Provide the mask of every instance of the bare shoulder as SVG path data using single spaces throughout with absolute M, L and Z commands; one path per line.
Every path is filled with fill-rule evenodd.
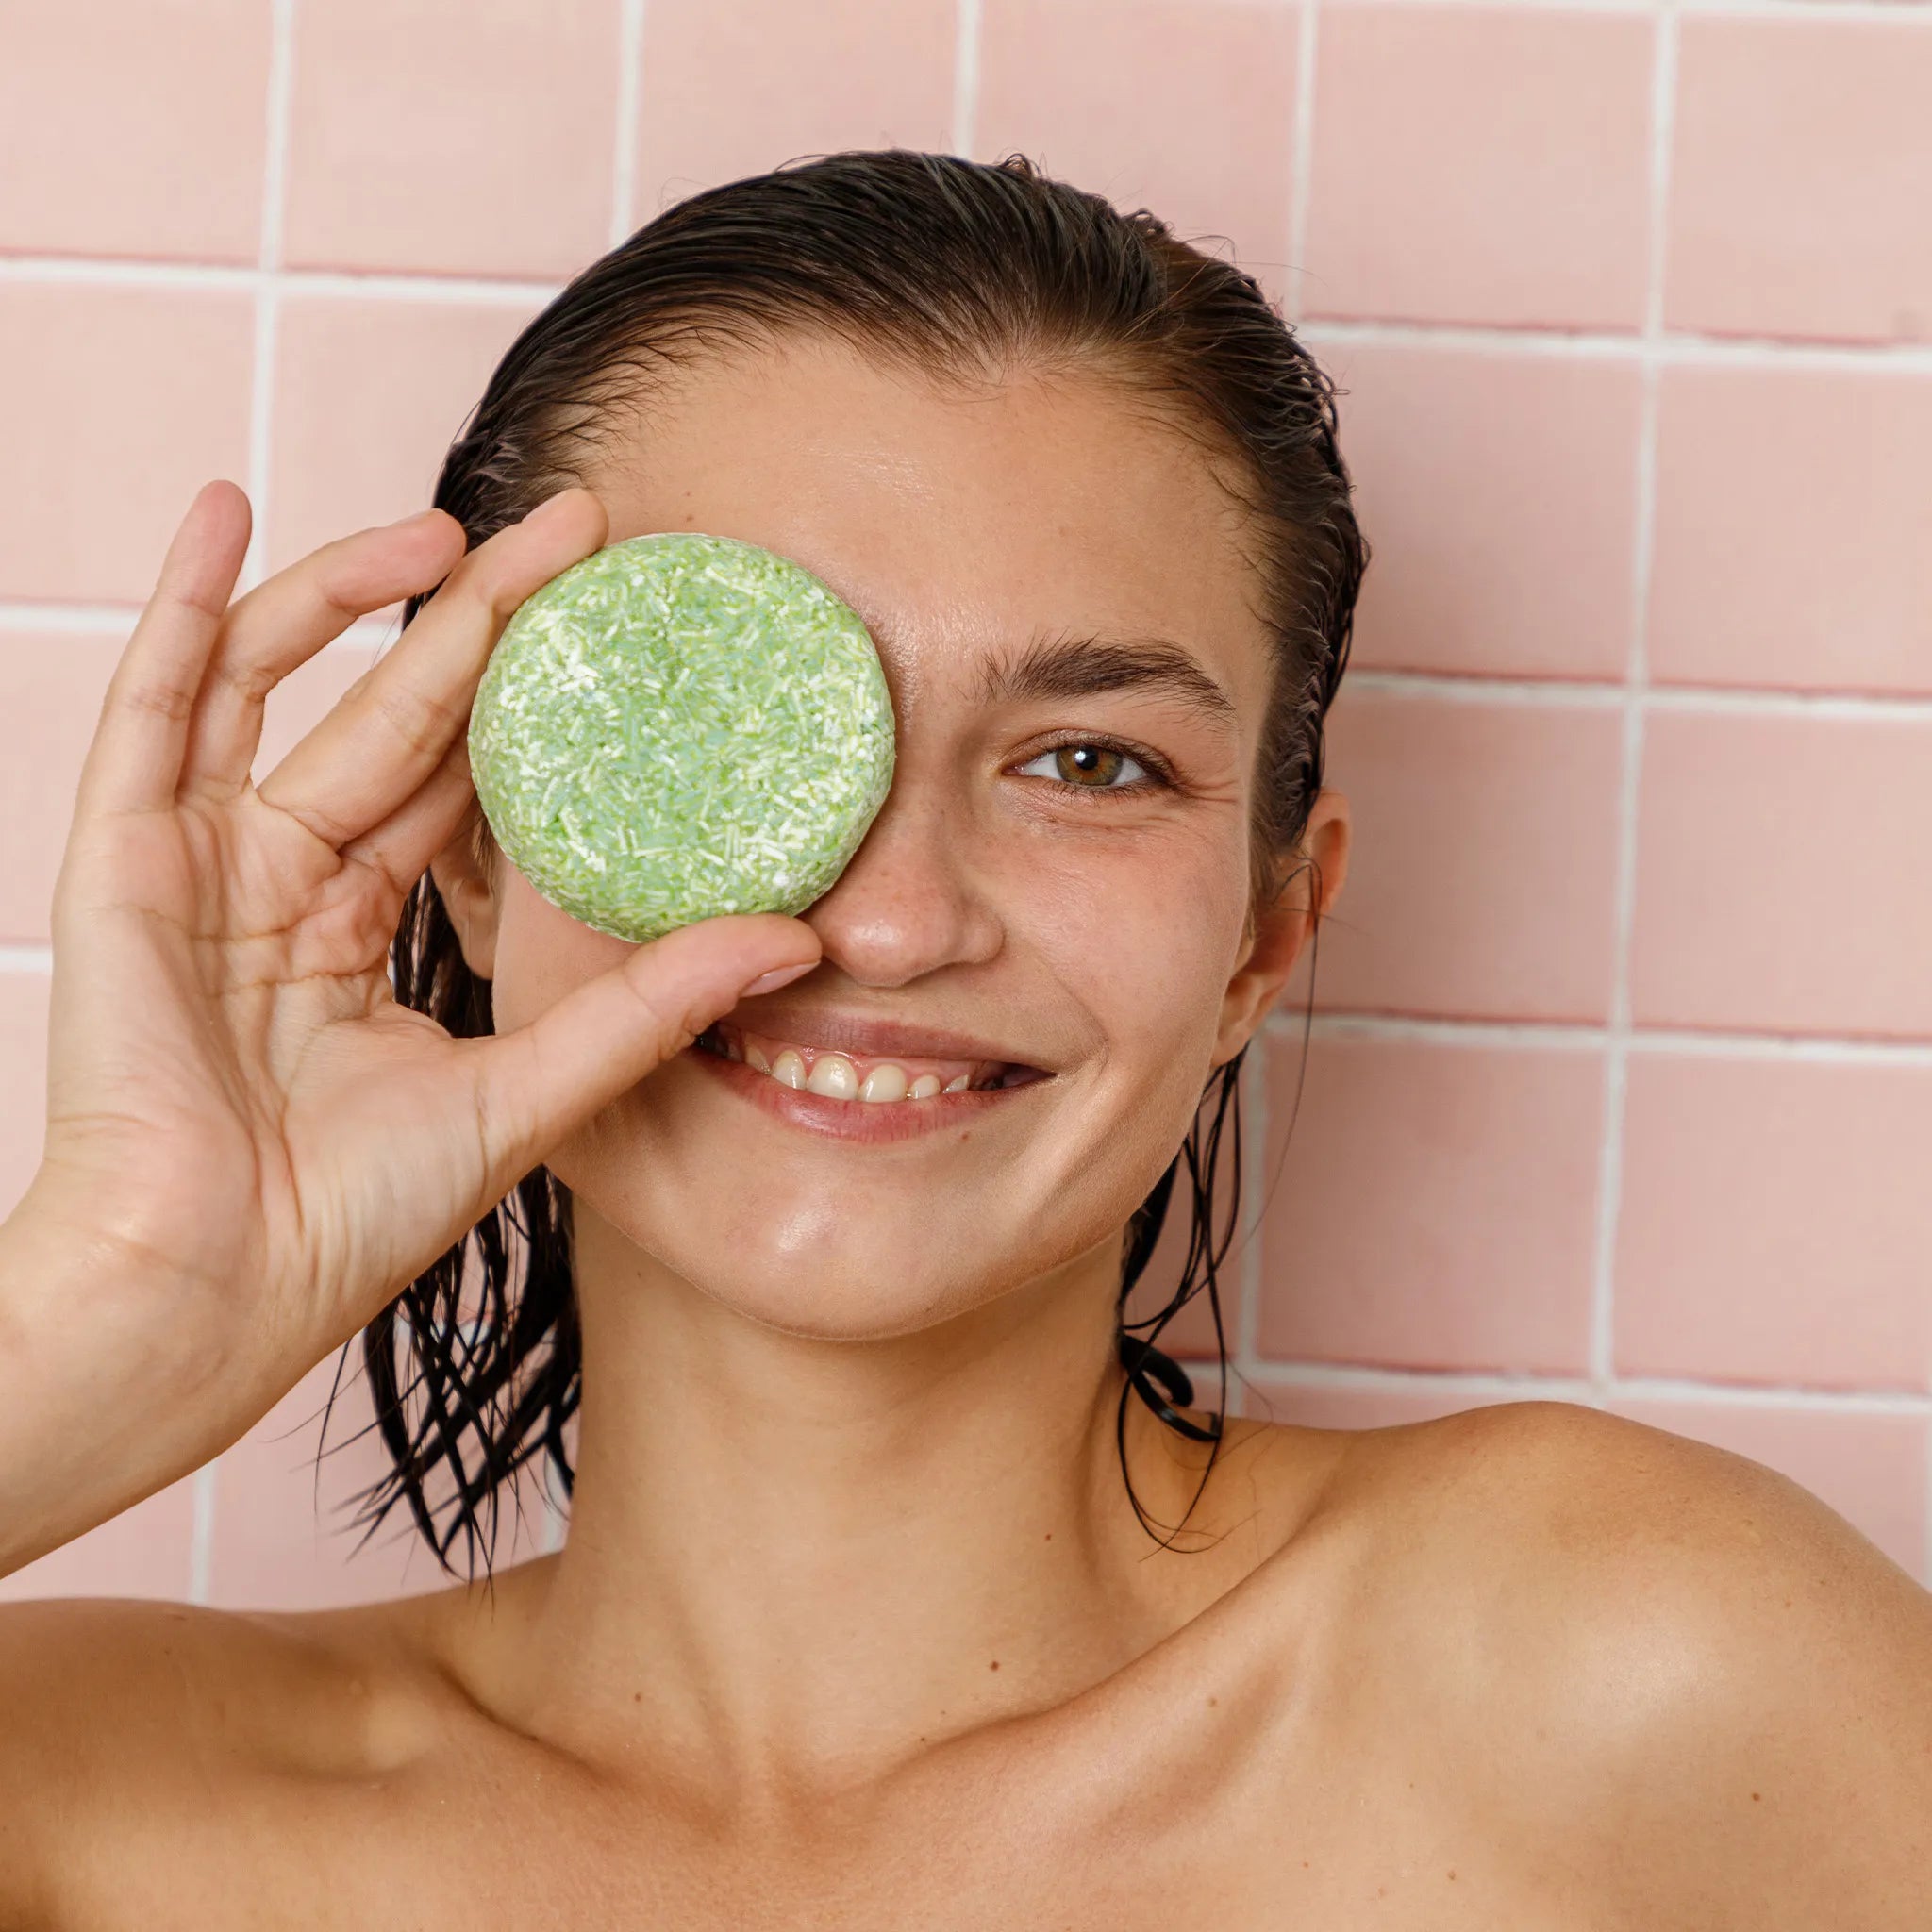
M 439 1690 L 420 1635 L 436 1597 L 308 1615 L 234 1613 L 164 1603 L 103 1600 L 26 1601 L 0 1610 L 0 1921 L 62 1923 L 56 1896 L 84 1885 L 88 1862 L 131 1843 L 134 1824 L 189 1795 L 203 1805 L 282 1780 L 358 1775 L 408 1758 L 431 1733 Z
M 1932 1595 L 1815 1495 L 1762 1464 L 1698 1441 L 1575 1405 L 1536 1401 L 1471 1411 L 1412 1431 L 1374 1432 L 1356 1473 L 1379 1488 L 1388 1526 L 1419 1553 L 1406 1618 L 1429 1674 L 1426 1706 L 1461 1737 L 1487 1741 L 1462 1760 L 1468 1792 L 1491 1831 L 1519 1833 L 1526 1855 L 1557 1859 L 1632 1926 L 1832 1927 L 1860 1932 L 1921 1924 L 1932 1855 Z

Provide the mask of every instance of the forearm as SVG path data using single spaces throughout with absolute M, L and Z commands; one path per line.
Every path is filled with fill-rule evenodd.
M 209 1330 L 196 1316 L 195 1291 L 157 1278 L 136 1252 L 52 1208 L 32 1191 L 0 1226 L 0 1574 L 7 1574 L 72 1540 L 208 1461 L 247 1426 L 248 1416 L 227 1414 L 222 1361 L 194 1339 Z

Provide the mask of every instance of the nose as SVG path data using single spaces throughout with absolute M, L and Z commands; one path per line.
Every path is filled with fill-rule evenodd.
M 820 935 L 825 959 L 858 983 L 894 988 L 947 966 L 985 963 L 997 954 L 1003 941 L 1003 924 L 972 874 L 969 816 L 934 783 L 908 771 L 903 750 L 891 789 L 860 846 L 832 887 L 799 916 Z

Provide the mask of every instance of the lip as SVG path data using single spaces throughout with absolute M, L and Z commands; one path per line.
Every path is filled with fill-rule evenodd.
M 892 1058 L 896 1057 L 966 1060 L 993 1060 L 1030 1066 L 1049 1074 L 1057 1071 L 1052 1065 L 985 1037 L 914 1026 L 857 1014 L 753 1002 L 741 1005 L 723 1018 L 744 1030 L 856 1058 Z
M 1051 1083 L 1045 1078 L 1016 1087 L 960 1091 L 922 1099 L 874 1103 L 841 1100 L 791 1088 L 744 1063 L 722 1057 L 693 1043 L 680 1054 L 777 1120 L 826 1138 L 873 1145 L 908 1141 L 977 1123 L 991 1107 L 1011 1104 Z M 957 1047 L 962 1037 L 897 1029 L 902 1039 L 946 1041 Z M 814 1044 L 833 1045 L 833 1039 L 816 1020 Z M 923 1051 L 940 1057 L 966 1057 L 958 1054 L 938 1055 L 933 1048 L 899 1044 L 897 1052 Z M 876 1027 L 867 1033 L 872 1039 L 894 1029 Z M 997 1052 L 982 1052 L 978 1058 L 999 1058 Z M 857 1046 L 838 1050 L 866 1051 Z

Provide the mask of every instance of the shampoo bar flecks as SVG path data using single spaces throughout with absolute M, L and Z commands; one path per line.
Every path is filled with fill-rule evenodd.
M 595 929 L 639 942 L 719 913 L 801 910 L 828 890 L 858 847 L 889 790 L 894 760 L 894 718 L 878 656 L 858 614 L 800 565 L 746 542 L 692 533 L 658 533 L 615 542 L 563 572 L 521 605 L 500 637 L 475 698 L 468 739 L 474 783 L 487 821 L 506 855 L 543 897 Z

